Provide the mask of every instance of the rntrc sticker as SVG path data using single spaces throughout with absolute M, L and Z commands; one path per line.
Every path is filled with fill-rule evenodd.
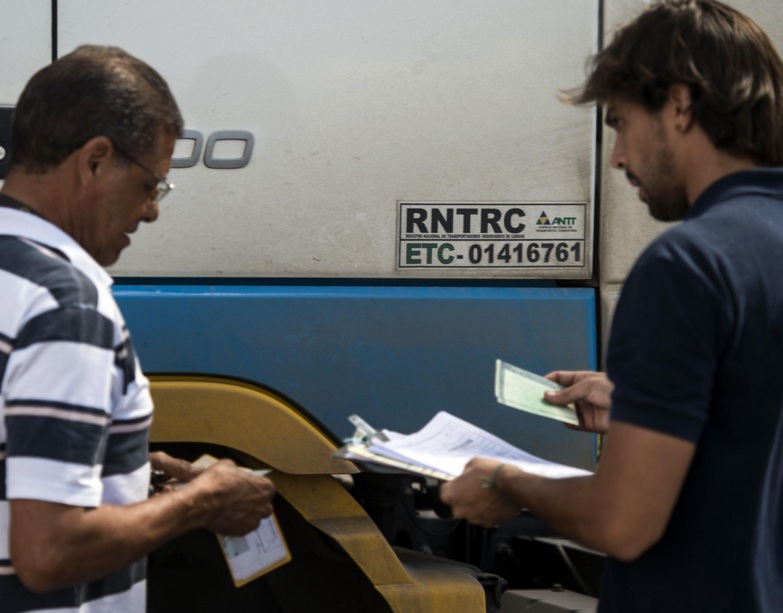
M 528 203 L 504 204 L 471 203 L 463 204 L 399 202 L 398 253 L 398 268 L 581 268 L 585 267 L 586 203 Z

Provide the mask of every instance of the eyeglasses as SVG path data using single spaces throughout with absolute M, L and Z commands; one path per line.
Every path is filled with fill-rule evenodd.
M 166 178 L 156 173 L 141 163 L 132 156 L 123 151 L 114 144 L 115 150 L 132 163 L 136 165 L 150 174 L 157 180 L 157 184 L 151 195 L 151 202 L 159 203 L 169 192 L 175 188 L 174 184 L 168 182 Z

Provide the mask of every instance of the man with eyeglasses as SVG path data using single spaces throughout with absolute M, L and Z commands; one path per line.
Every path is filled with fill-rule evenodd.
M 85 46 L 42 69 L 28 83 L 15 109 L 8 175 L 0 193 L 0 406 L 4 412 L 0 433 L 0 611 L 145 611 L 145 555 L 165 542 L 192 529 L 206 528 L 225 535 L 246 534 L 272 512 L 273 484 L 267 479 L 246 473 L 226 459 L 203 471 L 163 454 L 148 455 L 148 432 L 153 409 L 147 381 L 138 365 L 127 328 L 110 291 L 111 279 L 102 267 L 114 264 L 141 222 L 156 221 L 159 201 L 174 187 L 166 179 L 176 138 L 184 124 L 168 85 L 151 67 L 117 48 Z M 148 499 L 151 466 L 183 482 L 180 488 Z

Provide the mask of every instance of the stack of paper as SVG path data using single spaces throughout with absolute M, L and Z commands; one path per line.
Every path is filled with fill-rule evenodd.
M 552 478 L 559 478 L 588 475 L 588 471 L 551 462 L 522 451 L 499 438 L 446 412 L 440 412 L 417 433 L 406 435 L 382 429 L 382 436 L 372 436 L 365 444 L 349 444 L 339 450 L 336 454 L 344 458 L 433 477 L 444 480 L 450 480 L 461 474 L 466 463 L 472 458 L 478 456 L 492 458 L 504 463 L 516 466 L 528 472 Z

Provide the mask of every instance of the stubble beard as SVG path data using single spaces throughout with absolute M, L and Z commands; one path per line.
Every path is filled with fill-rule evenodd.
M 676 174 L 676 165 L 673 153 L 667 145 L 662 131 L 659 135 L 659 146 L 650 165 L 649 179 L 644 182 L 644 188 L 647 196 L 646 201 L 651 216 L 658 221 L 669 222 L 683 220 L 690 207 L 684 185 L 678 184 L 674 178 Z

